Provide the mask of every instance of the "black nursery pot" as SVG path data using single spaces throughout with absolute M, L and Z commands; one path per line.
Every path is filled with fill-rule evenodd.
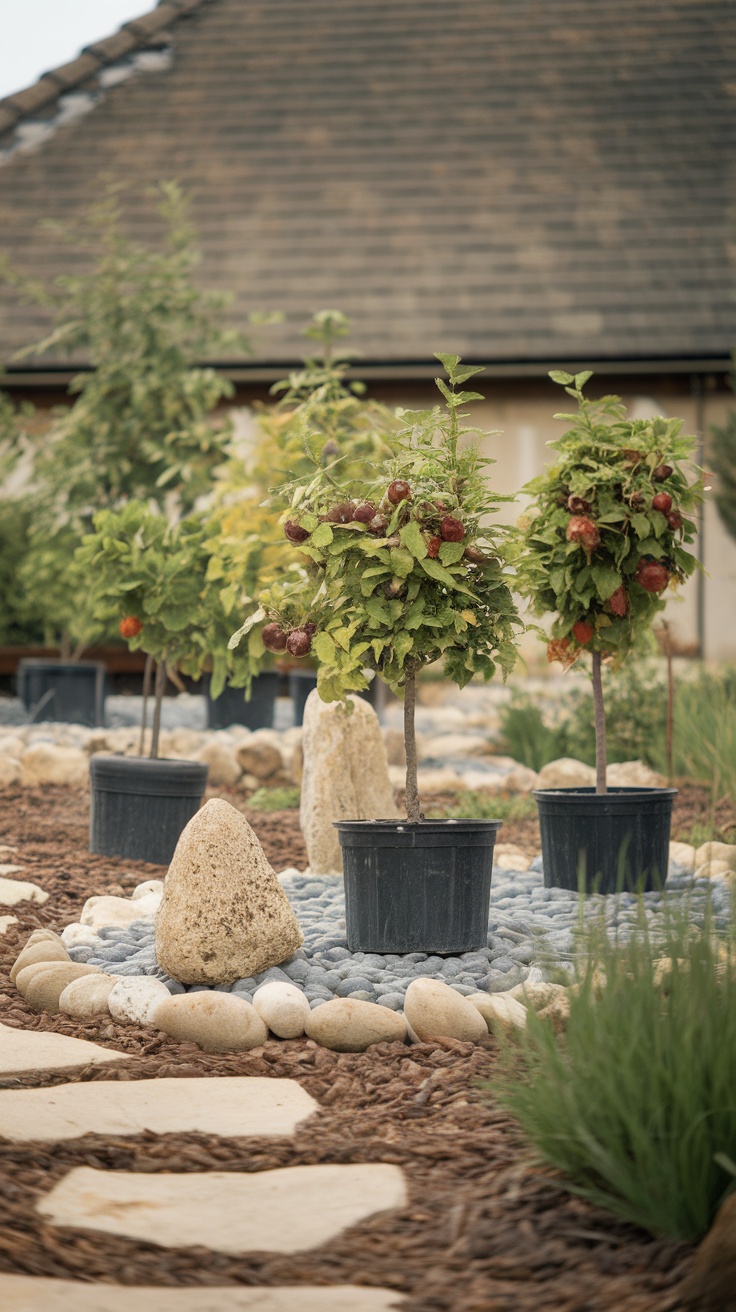
M 251 698 L 246 702 L 243 688 L 234 688 L 227 685 L 218 698 L 212 700 L 207 687 L 207 708 L 208 728 L 213 729 L 224 729 L 233 724 L 244 725 L 250 729 L 269 728 L 273 725 L 275 702 L 279 691 L 280 679 L 278 672 L 266 672 L 255 677 L 252 682 Z
M 193 761 L 94 755 L 90 760 L 91 797 L 90 852 L 165 865 L 169 865 L 182 830 L 199 808 L 207 781 L 208 768 L 205 764 Z
M 486 946 L 494 845 L 501 822 L 493 820 L 433 820 L 418 822 L 379 820 L 336 822 L 343 859 L 346 908 L 347 939 L 349 950 L 399 954 L 415 951 L 440 954 L 456 954 Z
M 539 814 L 545 886 L 589 893 L 644 892 L 661 888 L 667 876 L 672 807 L 677 790 L 666 788 L 609 788 L 607 794 L 597 794 L 593 788 L 534 791 Z
M 24 658 L 19 661 L 17 671 L 17 694 L 34 719 L 81 724 L 90 727 L 101 726 L 104 722 L 106 666 L 103 662 L 89 661 L 65 662 L 54 659 L 38 659 Z

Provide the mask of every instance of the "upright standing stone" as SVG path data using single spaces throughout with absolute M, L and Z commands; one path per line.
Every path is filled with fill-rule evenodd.
M 222 799 L 211 799 L 188 823 L 179 840 L 164 885 L 164 894 L 156 922 L 156 954 L 159 964 L 174 978 L 184 983 L 230 983 L 239 978 L 252 976 L 290 958 L 303 941 L 296 917 L 257 838 L 242 813 Z
M 342 702 L 323 703 L 315 689 L 307 698 L 303 724 L 303 770 L 300 821 L 306 844 L 311 872 L 318 874 L 342 872 L 342 858 L 337 831 L 332 822 L 344 820 L 397 819 L 399 814 L 394 801 L 384 742 L 376 713 L 366 700 L 353 695 L 349 699 L 353 709 L 348 712 Z

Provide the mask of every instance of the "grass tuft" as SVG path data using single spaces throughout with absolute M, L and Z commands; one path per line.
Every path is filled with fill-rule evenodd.
M 272 788 L 260 787 L 246 800 L 249 808 L 265 812 L 272 812 L 280 810 L 298 808 L 300 804 L 300 789 L 296 787 L 276 787 Z

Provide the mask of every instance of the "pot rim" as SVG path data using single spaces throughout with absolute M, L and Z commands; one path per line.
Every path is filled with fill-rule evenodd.
M 504 822 L 499 819 L 444 818 L 442 819 L 425 819 L 418 822 L 412 822 L 407 819 L 388 819 L 342 820 L 332 822 L 334 827 L 339 829 L 358 830 L 374 827 L 387 832 L 392 829 L 397 832 L 427 832 L 432 830 L 459 829 L 471 827 L 475 829 L 498 829 Z
M 632 799 L 637 795 L 647 798 L 657 796 L 675 796 L 679 790 L 674 787 L 664 786 L 658 787 L 636 786 L 610 786 L 605 793 L 597 793 L 594 786 L 581 786 L 574 788 L 544 789 L 533 789 L 531 795 L 536 798 L 563 798 L 568 797 L 589 800 L 595 799 L 604 802 L 608 799 L 619 797 L 627 799 Z

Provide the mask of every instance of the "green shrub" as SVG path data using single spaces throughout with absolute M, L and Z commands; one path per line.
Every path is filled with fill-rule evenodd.
M 524 694 L 514 694 L 510 702 L 500 708 L 501 737 L 498 744 L 500 751 L 509 755 L 516 761 L 538 772 L 548 762 L 569 754 L 568 728 L 565 722 L 552 728 L 545 722 L 540 707 Z
M 655 943 L 641 911 L 639 931 L 627 945 L 611 945 L 601 924 L 585 933 L 586 968 L 578 992 L 571 992 L 569 1022 L 564 1039 L 556 1039 L 548 1022 L 530 1013 L 528 1027 L 517 1043 L 503 1045 L 499 1078 L 490 1086 L 495 1096 L 516 1116 L 540 1155 L 567 1176 L 570 1190 L 652 1232 L 691 1240 L 703 1235 L 732 1180 L 727 1162 L 736 1159 L 736 1099 L 733 1081 L 733 1055 L 736 1050 L 736 956 L 733 945 L 716 941 L 709 914 L 701 935 L 694 932 L 686 909 L 669 915 L 662 937 Z M 672 969 L 662 978 L 656 963 L 662 958 L 672 959 Z M 607 983 L 601 992 L 595 985 L 594 972 L 603 971 Z
M 249 808 L 266 812 L 272 812 L 281 810 L 298 808 L 300 804 L 300 789 L 296 787 L 277 787 L 273 788 L 261 787 L 254 792 L 246 801 Z
M 710 786 L 713 805 L 724 794 L 736 799 L 736 668 L 726 667 L 715 673 L 702 670 L 693 682 L 682 682 L 677 686 L 675 698 L 674 777 L 686 777 Z M 665 768 L 666 753 L 661 749 L 654 763 L 660 770 Z
M 482 792 L 468 791 L 461 794 L 455 804 L 433 813 L 429 818 L 519 820 L 533 818 L 537 815 L 536 803 L 530 795 L 522 795 L 507 797 Z

